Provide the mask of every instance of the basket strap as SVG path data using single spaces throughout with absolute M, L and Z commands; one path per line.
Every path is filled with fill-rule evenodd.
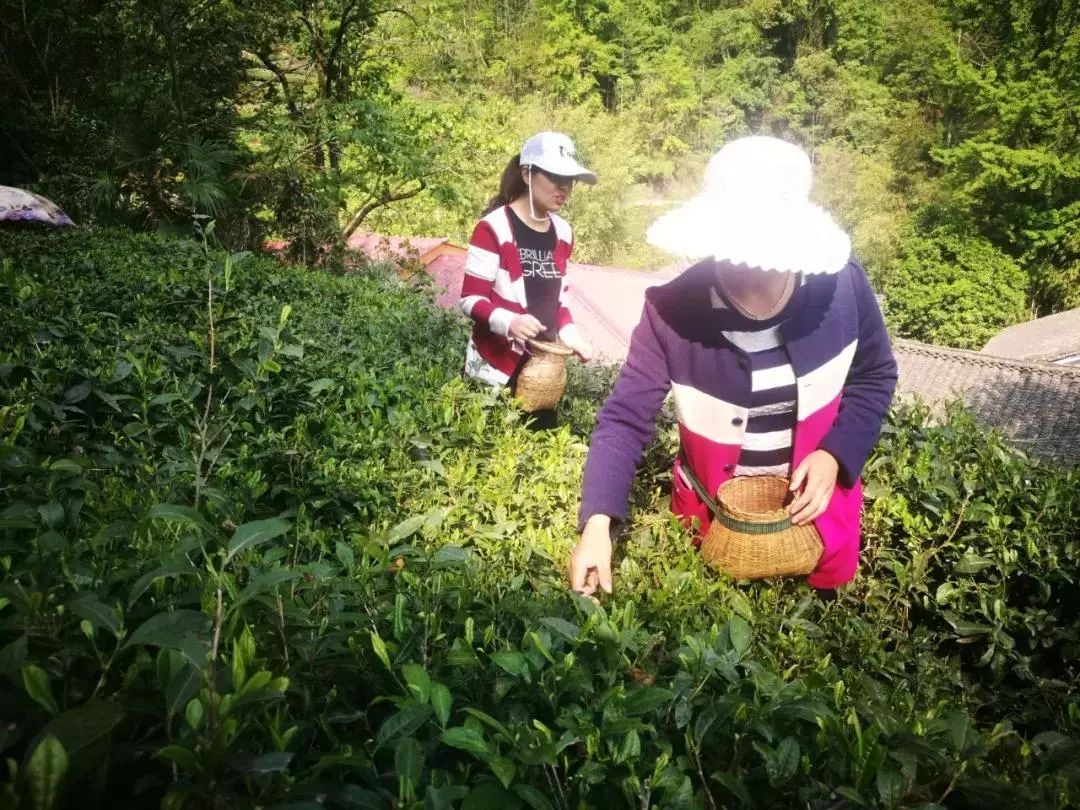
M 680 470 L 690 484 L 692 489 L 698 497 L 706 506 L 711 514 L 716 515 L 718 511 L 717 502 L 709 495 L 700 481 L 690 466 L 684 454 L 680 451 Z
M 770 523 L 754 523 L 735 518 L 722 511 L 716 511 L 713 518 L 727 528 L 742 534 L 757 535 L 762 535 L 779 533 L 790 529 L 793 525 L 789 516 Z
M 706 505 L 714 519 L 718 521 L 727 528 L 744 534 L 761 535 L 779 533 L 792 527 L 792 522 L 789 516 L 769 523 L 755 523 L 738 519 L 719 509 L 716 500 L 709 496 L 703 485 L 688 463 L 684 454 L 680 452 L 680 470 L 684 475 L 699 499 Z

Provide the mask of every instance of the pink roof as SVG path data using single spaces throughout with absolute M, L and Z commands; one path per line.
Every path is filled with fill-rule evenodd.
M 610 361 L 622 361 L 626 357 L 631 334 L 641 316 L 646 289 L 666 282 L 677 275 L 669 271 L 644 272 L 626 269 L 571 263 L 568 268 L 569 306 L 579 327 L 601 357 Z
M 445 237 L 405 237 L 387 236 L 366 232 L 357 232 L 347 240 L 347 245 L 350 249 L 363 252 L 374 260 L 399 260 L 409 258 L 422 258 L 436 248 L 449 241 Z
M 460 293 L 464 277 L 465 255 L 444 254 L 435 258 L 426 268 L 428 272 L 433 278 L 438 297 L 436 301 L 437 305 L 443 308 L 450 309 L 456 308 L 460 299 Z

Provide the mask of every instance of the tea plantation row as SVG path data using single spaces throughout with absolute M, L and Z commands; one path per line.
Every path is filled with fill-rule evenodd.
M 634 526 L 619 543 L 615 593 L 597 606 L 568 592 L 564 578 L 589 430 L 613 372 L 576 369 L 559 431 L 532 434 L 508 404 L 459 379 L 466 325 L 429 305 L 427 295 L 375 270 L 342 278 L 216 252 L 200 243 L 105 231 L 0 235 L 0 808 L 533 808 L 1063 808 L 1080 804 L 1080 474 L 1033 466 L 957 411 L 945 426 L 929 427 L 919 409 L 897 409 L 867 470 L 866 548 L 860 576 L 834 603 L 821 602 L 800 582 L 735 583 L 704 569 L 665 506 L 674 434 L 669 421 L 649 451 L 634 492 Z

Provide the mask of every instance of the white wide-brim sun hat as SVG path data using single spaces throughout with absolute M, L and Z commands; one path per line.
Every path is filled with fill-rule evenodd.
M 777 138 L 756 135 L 728 143 L 709 160 L 701 193 L 657 220 L 647 231 L 647 242 L 686 261 L 710 258 L 759 269 L 814 274 L 838 273 L 848 262 L 852 253 L 850 239 L 825 210 L 809 201 L 812 173 L 809 158 L 801 148 Z

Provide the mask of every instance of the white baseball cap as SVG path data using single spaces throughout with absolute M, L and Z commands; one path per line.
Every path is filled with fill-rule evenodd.
M 580 164 L 577 160 L 575 147 L 571 139 L 566 135 L 551 131 L 544 131 L 533 136 L 524 143 L 520 153 L 520 165 L 525 166 L 534 166 L 552 174 L 573 178 L 577 181 L 592 185 L 598 181 L 596 175 Z

